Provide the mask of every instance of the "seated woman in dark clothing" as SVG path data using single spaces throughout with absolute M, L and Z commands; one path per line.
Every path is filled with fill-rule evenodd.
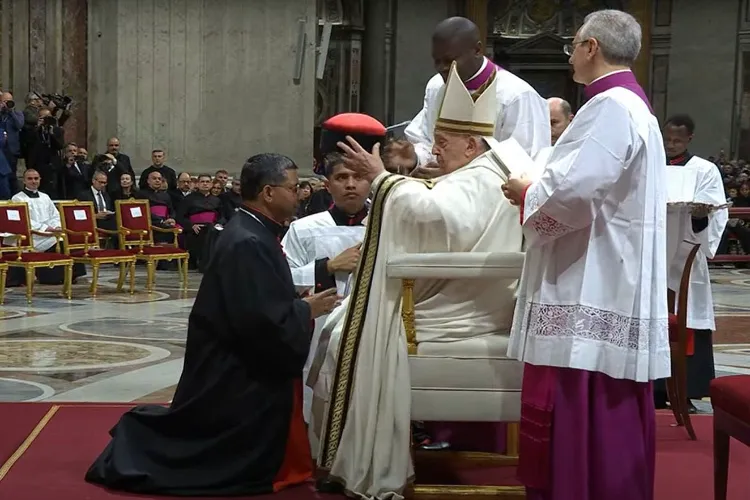
M 119 181 L 119 186 L 113 189 L 112 196 L 113 200 L 125 200 L 137 197 L 137 192 L 134 185 L 134 177 L 128 172 L 121 174 Z

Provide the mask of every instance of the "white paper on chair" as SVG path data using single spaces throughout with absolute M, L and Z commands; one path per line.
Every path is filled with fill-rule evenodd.
M 130 213 L 133 218 L 137 218 L 142 217 L 142 214 L 141 207 L 131 207 L 130 209 Z
M 87 214 L 85 210 L 75 210 L 73 211 L 74 219 L 78 221 L 87 220 Z
M 7 218 L 10 221 L 19 221 L 21 220 L 20 215 L 20 211 L 16 210 L 8 210 L 7 212 L 6 210 Z

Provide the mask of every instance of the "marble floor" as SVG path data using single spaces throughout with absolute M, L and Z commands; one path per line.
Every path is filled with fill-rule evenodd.
M 191 273 L 188 289 L 183 292 L 176 272 L 158 271 L 155 292 L 145 293 L 145 268 L 138 267 L 135 296 L 116 292 L 117 270 L 102 270 L 97 298 L 90 298 L 86 281 L 75 285 L 71 301 L 61 298 L 61 287 L 38 286 L 32 304 L 27 305 L 23 288 L 8 289 L 5 306 L 0 306 L 0 401 L 153 402 L 169 402 L 181 372 L 189 312 L 201 278 L 200 274 Z M 718 374 L 750 374 L 750 270 L 711 269 L 717 317 L 717 331 L 715 335 L 715 357 Z M 703 401 L 701 410 L 710 411 L 710 405 Z

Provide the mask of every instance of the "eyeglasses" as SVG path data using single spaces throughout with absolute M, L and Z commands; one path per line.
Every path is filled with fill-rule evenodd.
M 568 44 L 563 45 L 563 52 L 568 56 L 572 56 L 576 46 L 590 41 L 589 39 L 588 39 Z
M 299 189 L 299 185 L 298 184 L 293 186 L 283 185 L 271 185 L 271 187 L 278 187 L 283 188 L 293 193 L 293 194 L 297 194 L 297 193 Z

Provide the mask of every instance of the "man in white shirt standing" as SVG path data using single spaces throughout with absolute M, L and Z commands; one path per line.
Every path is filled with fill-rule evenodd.
M 430 79 L 426 87 L 423 108 L 414 118 L 406 129 L 405 134 L 411 146 L 400 154 L 409 160 L 401 164 L 407 172 L 419 167 L 412 175 L 426 177 L 436 177 L 443 174 L 438 167 L 432 151 L 433 143 L 433 132 L 446 82 L 451 65 L 455 60 L 459 74 L 469 92 L 480 93 L 485 88 L 491 76 L 496 74 L 497 114 L 494 136 L 499 142 L 513 137 L 533 159 L 541 148 L 550 145 L 550 127 L 548 106 L 545 100 L 526 82 L 512 73 L 497 66 L 484 55 L 484 49 L 478 27 L 469 19 L 461 17 L 451 17 L 439 23 L 435 29 L 432 39 L 432 56 L 437 74 Z
M 572 43 L 564 48 L 574 69 L 574 81 L 584 84 L 587 101 L 556 145 L 540 179 L 532 183 L 522 178 L 512 178 L 503 188 L 510 200 L 520 204 L 527 252 L 512 329 L 509 355 L 525 362 L 518 471 L 529 500 L 652 500 L 654 495 L 655 421 L 652 381 L 671 374 L 668 338 L 666 232 L 666 160 L 659 126 L 646 97 L 630 69 L 641 48 L 641 26 L 629 13 L 602 9 L 587 16 Z
M 682 186 L 681 179 L 672 178 L 678 173 L 695 182 L 685 186 L 693 192 L 680 193 L 684 199 L 699 203 L 691 208 L 677 206 L 668 208 L 667 232 L 668 236 L 669 289 L 677 293 L 686 260 L 695 243 L 701 243 L 692 268 L 688 294 L 687 325 L 693 332 L 692 344 L 687 361 L 687 390 L 688 406 L 691 412 L 698 411 L 690 400 L 708 396 L 710 382 L 715 376 L 713 353 L 712 333 L 715 329 L 714 307 L 707 259 L 714 257 L 720 244 L 728 219 L 728 208 L 723 208 L 709 212 L 707 206 L 723 206 L 726 202 L 726 196 L 720 171 L 715 164 L 690 153 L 688 147 L 693 137 L 695 124 L 689 115 L 674 115 L 667 120 L 663 128 L 664 142 L 668 166 L 668 183 Z M 661 381 L 655 387 L 655 403 L 657 408 L 666 406 L 666 385 Z
M 27 169 L 24 174 L 23 182 L 24 188 L 12 197 L 12 202 L 24 203 L 28 205 L 31 230 L 50 234 L 46 235 L 33 234 L 32 239 L 34 251 L 39 252 L 55 252 L 57 238 L 50 233 L 61 230 L 61 222 L 59 212 L 51 199 L 46 193 L 39 191 L 41 179 L 40 174 L 34 169 Z M 50 267 L 40 267 L 36 269 L 36 276 L 39 284 L 52 285 L 58 285 L 64 283 L 64 266 Z M 17 267 L 9 268 L 7 279 L 8 286 L 17 286 L 25 282 L 24 269 Z M 78 264 L 73 269 L 73 279 L 86 274 L 85 266 Z

